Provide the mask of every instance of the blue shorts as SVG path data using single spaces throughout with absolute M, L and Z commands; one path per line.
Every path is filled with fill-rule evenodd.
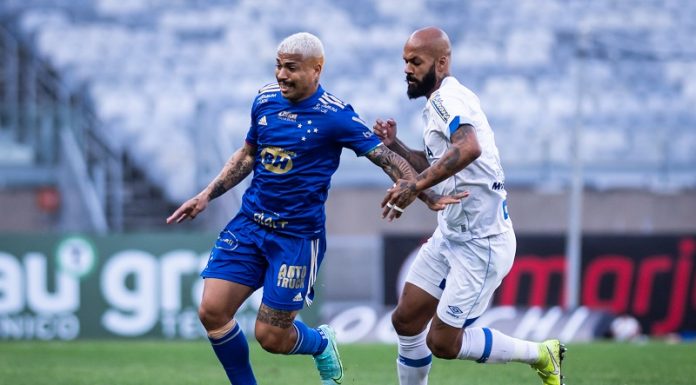
M 201 274 L 202 278 L 217 278 L 237 283 L 257 289 L 264 287 L 262 302 L 273 309 L 293 311 L 302 309 L 304 301 L 310 306 L 314 296 L 313 286 L 326 249 L 325 232 L 320 233 L 313 239 L 300 238 L 272 231 L 262 226 L 240 213 L 230 221 L 220 234 L 212 250 L 207 264 Z

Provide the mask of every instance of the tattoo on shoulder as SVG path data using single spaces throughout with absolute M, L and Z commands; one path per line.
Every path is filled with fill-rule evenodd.
M 257 317 L 257 320 L 267 324 L 285 329 L 289 328 L 292 326 L 294 319 L 293 312 L 274 309 L 269 307 L 264 304 L 261 304 Z

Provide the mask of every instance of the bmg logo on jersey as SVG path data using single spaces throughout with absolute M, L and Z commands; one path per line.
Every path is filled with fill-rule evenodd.
M 278 147 L 266 147 L 261 151 L 260 158 L 262 164 L 264 165 L 265 169 L 276 174 L 283 174 L 291 170 L 293 166 L 292 158 L 296 155 L 294 152 L 285 150 Z
M 297 289 L 301 289 L 305 287 L 305 281 L 307 270 L 307 266 L 299 266 L 282 264 L 280 267 L 277 278 L 277 286 L 281 288 Z

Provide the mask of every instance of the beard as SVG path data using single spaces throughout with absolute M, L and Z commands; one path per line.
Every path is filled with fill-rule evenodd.
M 407 90 L 407 94 L 410 99 L 415 99 L 419 97 L 428 95 L 434 88 L 436 83 L 436 79 L 435 64 L 433 64 L 427 73 L 424 75 L 422 80 L 418 80 L 415 78 L 407 75 L 406 81 L 413 81 L 414 83 L 408 85 Z

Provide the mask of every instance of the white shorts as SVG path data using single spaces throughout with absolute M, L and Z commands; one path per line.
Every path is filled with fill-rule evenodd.
M 433 235 L 421 248 L 408 273 L 406 281 L 412 283 L 440 300 L 437 309 L 437 315 L 444 322 L 451 326 L 459 328 L 463 327 L 467 321 L 478 317 L 484 312 L 493 296 L 494 292 L 511 269 L 516 251 L 516 238 L 513 230 L 484 238 L 475 238 L 463 242 L 444 239 L 438 227 Z

